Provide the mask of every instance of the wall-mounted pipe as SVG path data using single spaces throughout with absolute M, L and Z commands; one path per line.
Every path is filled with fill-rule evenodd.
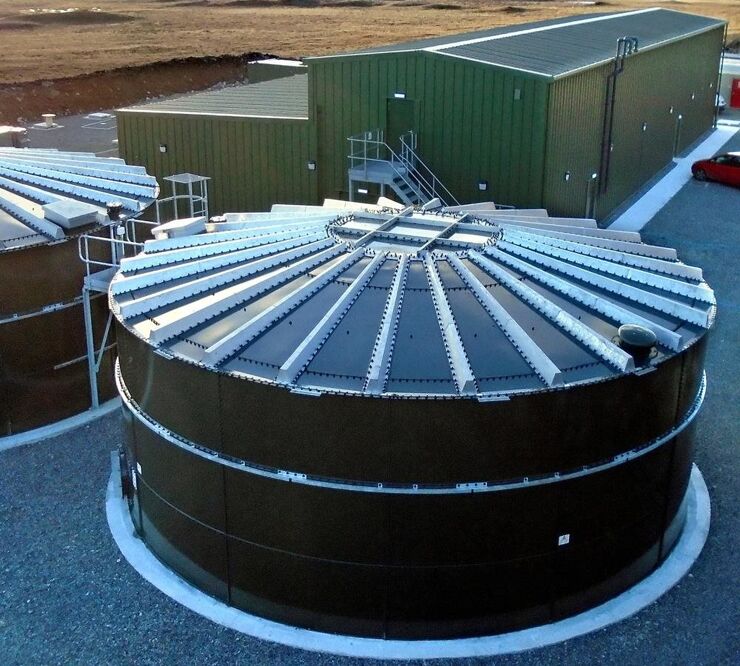
M 618 38 L 613 70 L 607 78 L 607 88 L 605 101 L 601 151 L 601 157 L 599 173 L 599 193 L 606 193 L 608 186 L 608 179 L 613 136 L 613 127 L 615 108 L 617 78 L 623 71 L 626 57 L 638 51 L 638 37 L 624 37 Z

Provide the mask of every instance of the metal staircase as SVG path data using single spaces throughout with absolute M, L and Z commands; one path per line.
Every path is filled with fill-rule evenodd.
M 434 199 L 439 199 L 443 205 L 459 205 L 458 201 L 423 161 L 416 151 L 418 138 L 415 132 L 410 131 L 400 137 L 400 151 L 396 152 L 385 142 L 383 130 L 378 129 L 349 137 L 348 171 L 349 197 L 352 202 L 358 184 L 374 183 L 380 185 L 381 196 L 386 196 L 386 189 L 390 188 L 401 203 L 408 205 L 422 205 Z

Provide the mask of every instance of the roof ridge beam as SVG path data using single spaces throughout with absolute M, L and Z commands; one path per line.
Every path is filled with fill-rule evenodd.
M 426 254 L 423 259 L 432 298 L 443 340 L 448 361 L 458 393 L 465 395 L 474 395 L 477 391 L 476 379 L 471 367 L 460 336 L 453 313 L 448 301 L 439 275 L 436 266 L 436 262 L 431 254 Z
M 206 258 L 214 257 L 244 250 L 259 248 L 268 238 L 272 244 L 303 238 L 311 238 L 324 230 L 322 225 L 316 226 L 275 235 L 259 236 L 243 239 L 237 239 L 229 241 L 221 241 L 201 246 L 186 247 L 149 253 L 145 245 L 144 252 L 130 258 L 122 259 L 120 271 L 124 274 L 157 269 L 158 267 L 193 261 L 197 255 L 198 261 L 202 261 Z
M 74 184 L 55 179 L 6 168 L 0 166 L 0 176 L 16 179 L 33 186 L 39 185 L 49 189 L 54 193 L 61 193 L 99 203 L 104 206 L 113 198 L 119 200 L 128 211 L 139 212 L 145 208 L 138 200 L 122 196 L 114 192 L 101 190 Z M 156 199 L 156 194 L 151 197 Z
M 512 236 L 531 238 L 551 246 L 571 250 L 578 253 L 589 254 L 617 263 L 634 266 L 638 268 L 649 269 L 662 274 L 669 275 L 690 280 L 701 281 L 703 277 L 702 269 L 681 263 L 638 254 L 631 254 L 628 247 L 625 252 L 614 249 L 609 245 L 619 241 L 606 241 L 602 243 L 594 243 L 590 239 L 572 240 L 561 238 L 559 234 L 551 234 L 545 235 L 518 229 L 510 229 L 507 234 L 507 238 L 511 240 Z
M 683 344 L 683 336 L 629 310 L 597 294 L 591 292 L 575 284 L 530 264 L 495 248 L 487 248 L 486 254 L 492 256 L 502 263 L 594 311 L 599 313 L 620 324 L 639 324 L 652 330 L 660 343 L 673 351 L 681 351 Z
M 543 228 L 530 228 L 504 224 L 506 233 L 530 233 L 549 238 L 555 238 L 587 245 L 625 252 L 629 254 L 678 263 L 676 249 L 651 245 L 641 242 L 625 240 L 619 240 L 609 236 L 577 234 L 571 231 L 555 231 Z M 699 271 L 698 279 L 702 279 L 701 269 L 693 269 Z
M 384 308 L 383 316 L 375 342 L 363 390 L 373 394 L 380 394 L 384 391 L 388 379 L 398 325 L 408 273 L 408 254 L 402 254 L 399 260 Z
M 607 229 L 580 227 L 573 227 L 569 225 L 553 224 L 544 222 L 516 221 L 513 220 L 505 221 L 496 218 L 496 223 L 503 228 L 524 228 L 540 230 L 547 232 L 557 232 L 574 235 L 590 237 L 607 238 L 638 244 L 642 243 L 640 234 L 638 232 Z
M 51 170 L 57 173 L 56 169 L 63 167 L 63 173 L 98 178 L 116 184 L 125 183 L 150 189 L 156 189 L 158 186 L 154 177 L 145 173 L 132 173 L 122 170 L 96 168 L 91 166 L 79 166 L 79 163 L 71 163 L 65 164 L 48 160 L 10 157 L 3 157 L 3 163 L 16 167 L 25 167 L 24 172 L 35 173 L 31 168 L 37 169 L 47 173 Z
M 234 230 L 214 231 L 198 234 L 165 239 L 147 240 L 144 245 L 144 252 L 149 255 L 175 250 L 195 247 L 199 247 L 232 241 L 256 238 L 263 240 L 275 236 L 275 240 L 282 240 L 281 236 L 290 238 L 290 235 L 276 231 L 256 235 L 247 229 L 236 229 Z M 290 234 L 297 235 L 317 225 L 305 225 L 294 229 L 290 229 Z
M 478 253 L 471 253 L 470 260 L 485 272 L 530 306 L 548 319 L 559 328 L 578 341 L 604 361 L 618 370 L 625 372 L 634 369 L 634 361 L 631 355 L 620 348 L 607 338 L 584 324 L 575 317 L 541 295 L 522 281 L 515 278 L 492 261 Z
M 366 255 L 360 247 L 321 273 L 313 277 L 290 293 L 209 347 L 203 356 L 203 360 L 217 367 L 235 355 L 276 322 L 283 318 Z
M 262 245 L 231 253 L 213 256 L 201 261 L 195 259 L 179 263 L 175 265 L 137 273 L 132 275 L 121 274 L 121 278 L 117 280 L 111 287 L 113 294 L 122 294 L 137 289 L 153 286 L 167 288 L 167 283 L 200 273 L 212 270 L 216 270 L 266 257 L 282 258 L 285 252 L 323 241 L 324 246 L 331 243 L 331 239 L 323 238 L 317 233 L 298 238 Z
M 127 318 L 143 315 L 209 291 L 226 286 L 238 280 L 247 279 L 259 273 L 273 269 L 326 249 L 331 244 L 325 241 L 301 246 L 278 254 L 265 257 L 247 264 L 242 264 L 217 273 L 165 288 L 135 299 L 126 301 L 119 300 L 119 308 L 122 317 Z M 118 295 L 114 288 L 119 289 L 118 282 L 111 282 L 111 293 Z
M 693 307 L 666 297 L 655 294 L 592 271 L 576 266 L 565 261 L 534 252 L 505 241 L 501 241 L 497 244 L 498 249 L 517 256 L 591 285 L 623 297 L 632 301 L 686 322 L 708 328 L 710 324 L 710 312 Z
M 318 254 L 270 273 L 260 275 L 247 282 L 227 288 L 217 295 L 204 298 L 190 306 L 186 314 L 170 322 L 160 324 L 149 332 L 149 341 L 158 344 L 207 322 L 211 318 L 240 306 L 263 295 L 273 289 L 279 287 L 302 274 L 334 259 L 342 252 L 342 248 L 334 246 Z
M 683 296 L 707 303 L 711 305 L 716 305 L 715 293 L 705 284 L 697 285 L 678 280 L 633 266 L 628 266 L 602 258 L 596 257 L 584 251 L 577 252 L 570 248 L 560 248 L 552 244 L 540 241 L 534 237 L 520 239 L 508 242 L 530 250 L 606 273 L 617 276 L 623 279 L 663 290 L 678 295 Z
M 65 232 L 61 227 L 45 219 L 37 216 L 4 198 L 0 197 L 0 209 L 32 230 L 42 234 L 47 237 L 53 240 L 59 240 L 65 238 Z

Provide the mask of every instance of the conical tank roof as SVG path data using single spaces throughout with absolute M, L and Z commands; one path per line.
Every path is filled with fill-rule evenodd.
M 98 157 L 91 153 L 63 152 L 51 149 L 34 149 L 0 148 L 0 252 L 61 240 L 78 230 L 100 222 L 105 216 L 107 203 L 114 201 L 122 204 L 122 212 L 130 216 L 139 214 L 158 198 L 159 188 L 155 178 L 147 174 L 143 167 L 127 165 L 123 159 Z
M 147 241 L 140 255 L 124 260 L 111 285 L 110 304 L 123 325 L 163 353 L 218 371 L 303 392 L 339 392 L 373 396 L 499 399 L 515 393 L 557 389 L 571 384 L 605 380 L 658 363 L 691 345 L 712 325 L 716 301 L 700 270 L 679 262 L 675 250 L 643 243 L 638 233 L 598 228 L 593 220 L 548 217 L 540 212 L 485 210 L 435 211 L 281 206 L 268 213 L 229 214 L 208 224 L 205 233 Z M 642 326 L 656 334 L 656 347 L 638 360 L 621 342 L 617 330 L 625 324 Z

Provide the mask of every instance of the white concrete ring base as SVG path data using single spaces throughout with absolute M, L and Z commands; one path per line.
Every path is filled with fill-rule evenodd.
M 426 640 L 410 641 L 361 638 L 318 632 L 282 624 L 255 616 L 229 606 L 198 590 L 162 564 L 135 534 L 126 501 L 122 499 L 118 456 L 114 453 L 112 457 L 112 471 L 107 490 L 106 513 L 112 535 L 124 557 L 139 574 L 166 595 L 195 612 L 219 624 L 254 637 L 306 650 L 349 656 L 382 659 L 419 659 L 489 656 L 523 651 L 556 643 L 600 629 L 631 616 L 655 601 L 677 583 L 689 570 L 700 554 L 708 536 L 711 512 L 709 494 L 701 472 L 693 465 L 689 485 L 686 523 L 680 538 L 670 555 L 662 565 L 648 577 L 615 598 L 586 612 L 551 624 L 498 635 L 450 640 Z
M 23 445 L 37 442 L 54 437 L 91 422 L 114 411 L 121 406 L 120 398 L 114 398 L 94 409 L 90 409 L 62 420 L 31 430 L 13 435 L 0 437 L 0 452 Z

